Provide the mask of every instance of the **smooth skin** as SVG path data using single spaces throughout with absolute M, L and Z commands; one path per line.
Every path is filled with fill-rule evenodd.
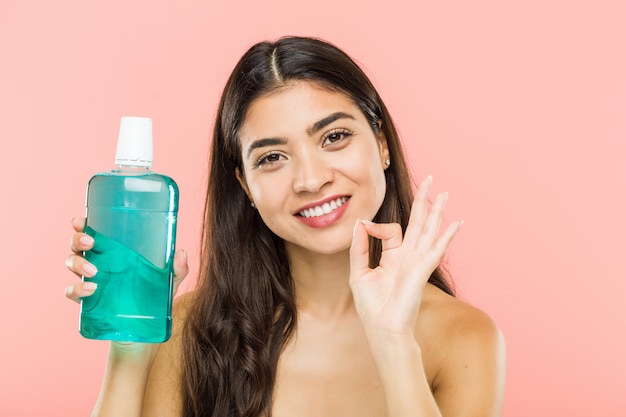
M 345 96 L 301 82 L 255 100 L 248 109 L 241 132 L 243 171 L 234 173 L 266 223 L 285 242 L 295 286 L 299 325 L 280 358 L 272 413 L 274 417 L 309 416 L 424 416 L 471 417 L 500 416 L 504 385 L 504 341 L 498 328 L 486 314 L 427 283 L 428 277 L 440 262 L 463 222 L 453 222 L 441 230 L 447 193 L 436 195 L 431 206 L 427 200 L 433 179 L 424 179 L 418 187 L 405 236 L 398 224 L 375 224 L 371 222 L 384 196 L 384 172 L 388 155 L 385 137 L 375 134 L 357 107 Z M 187 308 L 195 296 L 194 292 L 178 297 L 174 305 L 173 337 L 162 346 L 112 343 L 104 382 L 93 416 L 180 416 L 180 339 Z M 79 275 L 93 276 L 89 265 L 79 254 L 92 247 L 92 241 L 82 233 L 83 219 L 73 221 L 75 232 L 68 268 Z M 307 223 L 297 215 L 305 208 L 339 197 L 348 198 L 340 216 L 329 215 L 316 223 Z M 379 267 L 368 267 L 368 235 L 382 239 L 383 251 Z M 94 293 L 83 282 L 69 286 L 65 294 L 74 301 Z M 186 256 L 179 251 L 174 259 L 177 284 L 187 275 Z

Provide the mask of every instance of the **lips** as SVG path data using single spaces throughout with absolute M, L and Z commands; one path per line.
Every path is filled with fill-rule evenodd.
M 348 209 L 351 198 L 348 194 L 343 196 L 335 195 L 299 208 L 294 214 L 295 218 L 307 226 L 316 229 L 332 226 L 340 220 Z
M 319 217 L 330 213 L 336 210 L 340 207 L 345 204 L 348 199 L 347 195 L 330 200 L 318 205 L 306 208 L 298 212 L 297 215 L 306 218 L 310 218 Z

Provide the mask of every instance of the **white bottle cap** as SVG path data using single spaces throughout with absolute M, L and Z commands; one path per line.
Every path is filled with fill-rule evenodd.
M 152 125 L 152 119 L 143 117 L 122 117 L 121 120 L 116 153 L 116 165 L 143 167 L 151 167 L 153 158 Z

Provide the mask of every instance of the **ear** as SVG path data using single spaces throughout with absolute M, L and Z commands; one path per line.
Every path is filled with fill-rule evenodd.
M 253 201 L 250 194 L 244 175 L 243 175 L 238 167 L 235 170 L 235 175 L 240 185 L 252 203 L 252 201 Z
M 386 136 L 382 130 L 379 130 L 377 137 L 380 156 L 381 164 L 385 170 L 390 166 L 385 162 L 390 159 Z

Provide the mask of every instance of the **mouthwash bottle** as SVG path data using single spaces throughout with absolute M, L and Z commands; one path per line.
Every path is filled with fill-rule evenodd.
M 173 260 L 175 245 L 179 190 L 175 182 L 169 177 L 152 172 L 152 120 L 148 118 L 123 117 L 121 121 L 116 154 L 117 169 L 96 174 L 89 180 L 86 199 L 87 217 L 85 232 L 94 238 L 94 248 L 84 254 L 85 259 L 94 264 L 99 272 L 92 278 L 83 277 L 83 281 L 92 281 L 98 285 L 93 295 L 81 299 L 80 332 L 86 338 L 108 340 L 156 343 L 166 341 L 171 336 L 171 310 L 173 291 Z

